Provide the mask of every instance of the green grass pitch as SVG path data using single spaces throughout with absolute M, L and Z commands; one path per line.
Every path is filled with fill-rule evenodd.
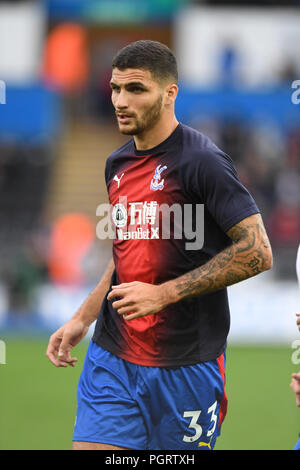
M 76 389 L 87 345 L 86 341 L 76 347 L 73 354 L 80 358 L 75 368 L 55 368 L 45 356 L 48 338 L 30 339 L 2 338 L 6 345 L 6 364 L 0 364 L 0 450 L 51 450 L 70 449 L 76 408 Z M 292 349 L 288 347 L 245 347 L 229 346 L 227 351 L 226 388 L 229 400 L 228 413 L 222 428 L 222 433 L 214 449 L 227 450 L 290 450 L 295 446 L 300 430 L 300 409 L 296 407 L 294 396 L 289 385 L 292 372 L 300 370 L 300 365 L 293 365 L 291 361 Z

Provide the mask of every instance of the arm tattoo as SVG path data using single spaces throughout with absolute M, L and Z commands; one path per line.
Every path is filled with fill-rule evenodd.
M 259 215 L 255 215 L 247 218 L 230 229 L 227 234 L 232 239 L 233 244 L 215 256 L 205 264 L 179 277 L 173 281 L 176 291 L 180 299 L 213 292 L 244 280 L 260 273 L 270 268 L 272 264 L 272 257 L 271 248 L 261 219 Z

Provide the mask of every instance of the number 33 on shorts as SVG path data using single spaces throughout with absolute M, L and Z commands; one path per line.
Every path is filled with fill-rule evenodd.
M 198 442 L 198 447 L 207 447 L 211 450 L 211 444 L 212 438 L 216 429 L 217 421 L 217 416 L 216 412 L 217 404 L 217 400 L 207 409 L 207 414 L 210 415 L 210 420 L 205 419 L 204 421 L 206 428 L 209 428 L 203 437 L 203 427 L 198 423 L 202 410 L 198 410 L 186 411 L 182 414 L 184 418 L 190 418 L 190 422 L 188 427 L 194 434 L 184 435 L 182 440 L 187 443 L 192 443 L 199 440 L 202 436 L 203 442 Z

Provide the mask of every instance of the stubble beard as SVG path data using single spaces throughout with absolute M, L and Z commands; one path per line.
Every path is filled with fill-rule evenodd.
M 127 130 L 125 126 L 122 130 L 119 125 L 120 132 L 125 135 L 137 135 L 141 134 L 145 131 L 151 130 L 155 125 L 161 116 L 162 106 L 162 96 L 160 95 L 150 108 L 146 110 L 140 118 L 135 117 L 135 126 L 128 129 Z

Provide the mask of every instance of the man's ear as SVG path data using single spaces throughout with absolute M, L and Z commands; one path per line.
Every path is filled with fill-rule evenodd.
M 166 99 L 167 104 L 173 104 L 175 101 L 177 96 L 178 90 L 178 86 L 174 83 L 172 83 L 167 86 L 166 91 L 167 101 Z

